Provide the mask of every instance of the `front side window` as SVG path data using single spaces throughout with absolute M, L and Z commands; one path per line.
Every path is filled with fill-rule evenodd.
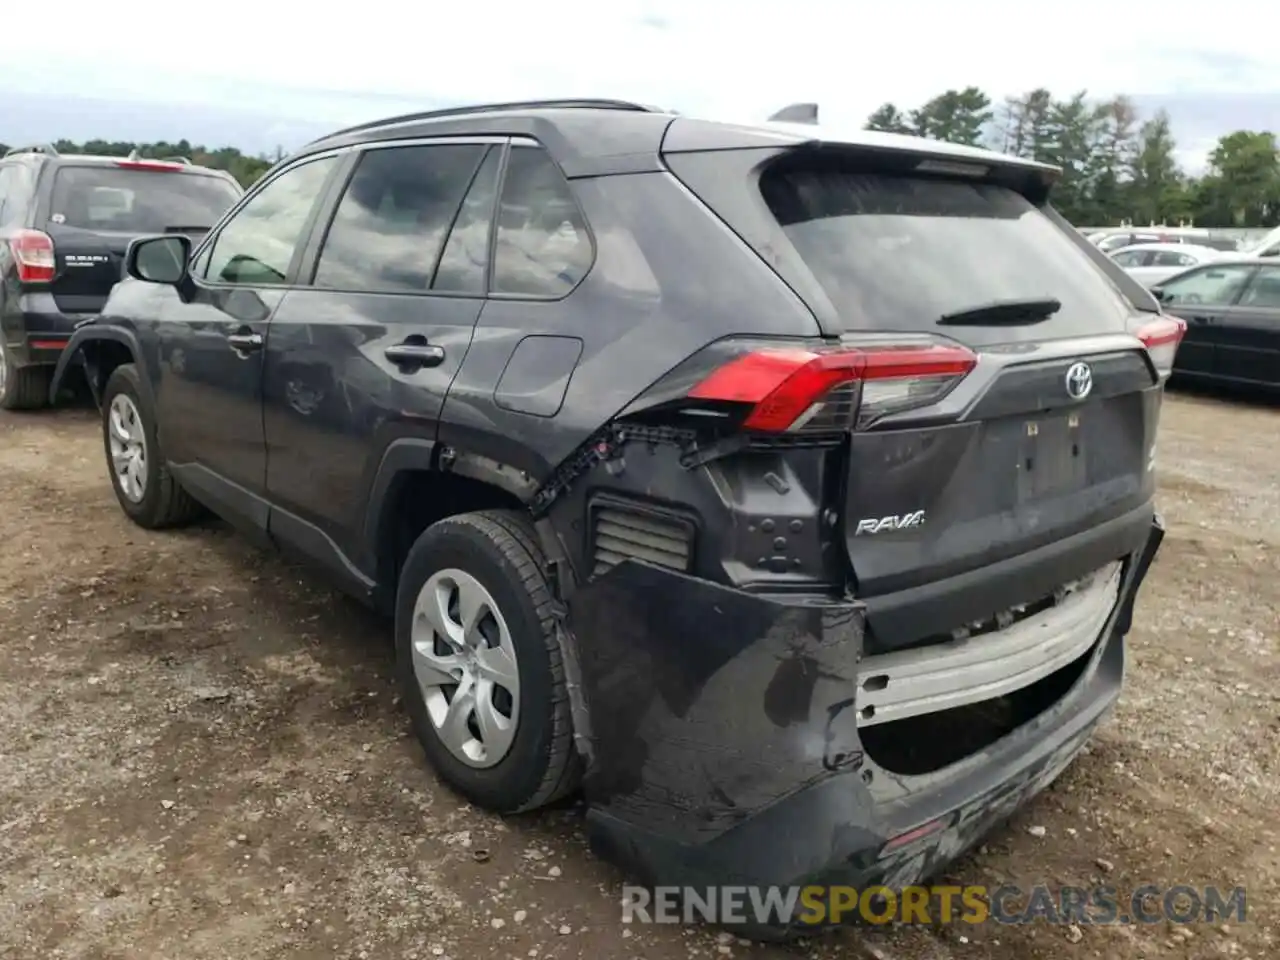
M 213 243 L 205 268 L 204 277 L 213 282 L 252 285 L 278 285 L 286 282 L 289 268 L 313 209 L 337 160 L 331 156 L 308 162 L 292 168 L 272 180 L 244 204 L 225 225 Z
M 510 153 L 499 207 L 493 278 L 493 293 L 549 298 L 566 296 L 585 276 L 593 261 L 593 246 L 584 220 L 565 177 L 543 149 L 527 146 L 514 146 Z
M 1228 305 L 1233 304 L 1251 277 L 1254 267 L 1245 265 L 1209 266 L 1183 274 L 1161 285 L 1165 304 L 1180 304 L 1193 305 L 1197 304 Z
M 437 144 L 371 149 L 362 156 L 331 223 L 322 248 L 314 280 L 315 286 L 340 290 L 419 294 L 429 289 L 441 252 L 459 209 L 488 148 L 481 144 Z
M 1182 266 L 1194 266 L 1198 261 L 1193 257 L 1183 253 L 1172 251 L 1161 251 L 1156 254 L 1154 265 L 1163 267 Z
M 1121 251 L 1113 256 L 1114 261 L 1119 265 L 1126 268 L 1140 267 L 1144 264 L 1145 260 L 1148 255 L 1146 251 Z

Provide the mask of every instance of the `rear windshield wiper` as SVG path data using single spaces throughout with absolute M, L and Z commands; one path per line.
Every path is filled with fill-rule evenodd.
M 1038 323 L 1046 320 L 1061 309 L 1063 303 L 1055 298 L 995 301 L 946 314 L 938 319 L 938 325 L 1011 325 L 1026 325 Z

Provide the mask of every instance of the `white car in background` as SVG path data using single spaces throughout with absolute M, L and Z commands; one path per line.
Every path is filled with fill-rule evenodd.
M 1144 287 L 1150 288 L 1192 267 L 1220 259 L 1231 254 L 1213 248 L 1187 243 L 1145 243 L 1126 247 L 1111 254 L 1112 259 Z

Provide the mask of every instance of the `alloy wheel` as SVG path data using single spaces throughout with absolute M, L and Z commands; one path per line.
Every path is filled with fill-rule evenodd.
M 121 492 L 131 502 L 140 503 L 146 494 L 147 462 L 146 439 L 139 411 L 133 400 L 125 394 L 117 394 L 110 402 L 108 421 L 108 436 L 111 454 L 112 468 Z

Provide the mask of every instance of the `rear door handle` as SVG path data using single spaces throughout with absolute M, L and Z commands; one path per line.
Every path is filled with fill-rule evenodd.
M 228 335 L 227 340 L 232 349 L 241 352 L 252 352 L 261 349 L 264 343 L 262 335 L 255 333 L 237 333 Z
M 384 352 L 385 358 L 398 366 L 415 368 L 428 367 L 434 367 L 439 365 L 445 360 L 445 353 L 444 348 L 426 343 L 406 342 L 387 347 Z
M 1194 315 L 1190 318 L 1192 322 L 1199 324 L 1207 324 L 1213 322 L 1214 318 L 1213 316 L 1198 315 Z

